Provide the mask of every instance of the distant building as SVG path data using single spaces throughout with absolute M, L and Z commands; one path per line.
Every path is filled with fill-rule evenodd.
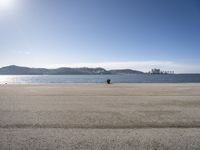
M 150 74 L 174 74 L 174 71 L 162 71 L 159 69 L 155 69 L 157 68 L 153 69 L 150 71 Z
M 161 70 L 159 69 L 155 69 L 157 68 L 151 70 L 151 74 L 161 74 Z

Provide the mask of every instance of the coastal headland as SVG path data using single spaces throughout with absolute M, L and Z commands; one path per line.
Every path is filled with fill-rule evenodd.
M 173 150 L 196 149 L 200 149 L 200 84 L 196 83 L 189 83 L 187 84 L 113 84 L 109 85 L 103 84 L 44 84 L 16 85 L 0 85 L 0 149 L 67 149 L 71 150 L 84 149 L 99 149 L 114 150 L 150 149 L 154 150 L 167 149 Z

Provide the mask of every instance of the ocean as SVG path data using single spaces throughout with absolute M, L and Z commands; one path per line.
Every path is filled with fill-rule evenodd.
M 140 74 L 136 74 L 132 75 L 0 75 L 0 84 L 43 84 L 64 83 L 105 83 L 107 79 L 111 79 L 112 84 L 113 83 L 200 83 L 200 74 L 180 74 L 164 75 L 160 75 Z

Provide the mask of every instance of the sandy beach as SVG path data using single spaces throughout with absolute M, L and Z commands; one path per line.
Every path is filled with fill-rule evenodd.
M 150 149 L 154 150 L 167 149 L 173 150 L 196 149 L 200 149 L 200 84 L 114 84 L 110 85 L 102 84 L 48 84 L 44 85 L 0 85 L 0 149 L 67 149 L 71 150 L 84 149 L 103 149 L 114 150 Z

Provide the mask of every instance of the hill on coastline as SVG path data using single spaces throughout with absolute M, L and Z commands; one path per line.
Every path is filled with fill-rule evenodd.
M 109 74 L 143 74 L 143 72 L 135 70 L 127 69 L 109 70 L 107 70 L 103 68 L 89 68 L 85 67 L 79 68 L 74 68 L 64 67 L 55 69 L 37 68 L 22 67 L 13 65 L 9 66 L 8 66 L 0 68 L 0 75 L 92 75 Z

